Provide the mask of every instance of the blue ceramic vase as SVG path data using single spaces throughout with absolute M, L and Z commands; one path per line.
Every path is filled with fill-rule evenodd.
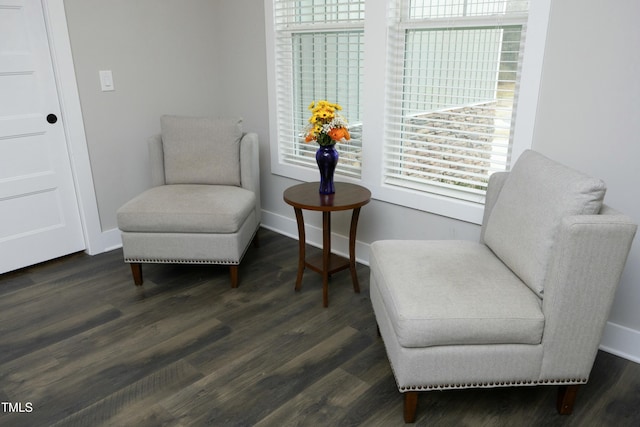
M 320 173 L 320 181 L 319 194 L 331 194 L 335 193 L 334 178 L 334 173 L 339 157 L 339 153 L 335 148 L 335 144 L 329 144 L 331 145 L 320 146 L 316 153 L 316 159 Z

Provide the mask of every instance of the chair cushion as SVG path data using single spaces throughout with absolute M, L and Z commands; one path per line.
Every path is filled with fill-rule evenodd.
M 164 155 L 165 183 L 170 184 L 199 184 L 240 185 L 240 142 L 242 135 L 241 120 L 224 118 L 191 117 L 170 116 L 166 115 L 161 117 L 161 130 Z
M 506 264 L 533 290 L 541 296 L 544 290 L 544 282 L 554 240 L 563 217 L 584 214 L 598 214 L 601 208 L 606 188 L 603 181 L 586 175 L 557 163 L 536 152 L 529 150 L 523 153 L 513 167 L 497 199 L 486 225 L 484 241 L 497 255 Z
M 177 184 L 160 186 L 149 189 L 125 204 L 117 212 L 118 227 L 123 231 L 136 232 L 202 233 L 232 233 L 237 232 L 255 206 L 255 193 L 239 187 L 230 186 Z
M 490 344 L 540 344 L 544 323 L 540 299 L 484 245 L 468 241 L 410 241 L 389 240 L 374 242 L 371 246 L 370 259 L 372 276 L 371 293 L 379 292 L 401 347 L 425 347 L 445 345 Z

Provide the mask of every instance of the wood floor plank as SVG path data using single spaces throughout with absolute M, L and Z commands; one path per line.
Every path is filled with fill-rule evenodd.
M 230 289 L 228 267 L 208 265 L 144 265 L 145 285 L 134 287 L 129 266 L 123 262 L 121 249 L 95 256 L 80 253 L 0 276 L 0 401 L 33 403 L 32 413 L 0 412 L 0 426 L 100 425 L 113 426 L 317 426 L 402 426 L 402 395 L 398 393 L 382 340 L 378 337 L 368 292 L 369 268 L 357 265 L 361 294 L 354 293 L 348 271 L 332 275 L 329 285 L 329 308 L 322 307 L 322 278 L 317 274 L 306 270 L 300 292 L 293 291 L 297 272 L 297 241 L 262 228 L 259 248 L 250 247 L 239 269 L 239 288 Z M 469 426 L 640 426 L 640 365 L 599 351 L 589 382 L 580 388 L 572 416 L 559 416 L 555 410 L 556 388 L 549 386 L 420 393 L 416 425 Z M 308 247 L 309 254 L 320 252 L 318 248 Z
M 124 387 L 88 406 L 57 422 L 54 426 L 91 426 L 103 424 L 120 425 L 137 425 L 147 418 L 146 408 L 151 407 L 161 397 L 175 392 L 203 376 L 191 366 L 182 360 L 178 360 Z
M 67 317 L 59 321 L 49 322 L 36 328 L 28 327 L 18 328 L 3 334 L 0 344 L 0 364 L 12 360 L 22 355 L 27 354 L 72 337 L 103 324 L 107 323 L 121 316 L 121 312 L 110 306 L 103 305 L 88 310 L 71 317 Z
M 160 366 L 171 363 L 203 345 L 224 335 L 226 331 L 217 321 L 202 322 L 202 313 L 194 312 L 184 323 L 178 324 L 162 320 L 149 325 L 142 325 L 135 333 L 125 334 L 114 334 L 115 340 L 101 333 L 99 328 L 80 335 L 73 340 L 68 340 L 41 350 L 54 356 L 59 363 L 53 366 L 46 366 L 43 370 L 24 367 L 21 374 L 10 377 L 3 385 L 4 389 L 15 401 L 26 395 L 32 400 L 40 402 L 39 409 L 57 417 L 67 412 L 75 411 L 98 400 L 98 396 L 86 392 L 87 388 L 97 387 L 103 393 L 112 393 L 119 388 L 139 379 Z M 133 332 L 137 327 L 134 323 L 129 329 Z
M 170 401 L 163 402 L 163 406 L 178 419 L 196 425 L 211 423 L 215 425 L 224 425 L 229 422 L 240 425 L 253 425 L 268 414 L 273 406 L 279 406 L 300 393 L 307 387 L 330 372 L 344 360 L 350 358 L 350 352 L 358 345 L 357 332 L 351 328 L 345 328 L 333 336 L 319 343 L 306 351 L 279 365 L 277 360 L 271 363 L 273 356 L 257 358 L 251 361 L 245 369 L 232 377 L 215 375 L 214 380 L 209 381 L 206 388 L 210 393 L 202 393 L 202 380 L 192 391 L 191 396 L 181 395 L 179 402 L 189 401 L 194 403 L 198 409 L 186 405 L 173 406 Z M 205 412 L 201 410 L 203 403 L 211 409 Z M 194 418 L 192 414 L 201 414 Z M 212 379 L 214 375 L 210 375 L 208 379 Z M 263 399 L 268 395 L 268 400 Z
M 341 421 L 344 414 L 358 397 L 367 392 L 371 386 L 339 368 L 324 376 L 301 392 L 285 402 L 282 406 L 270 412 L 263 418 L 254 424 L 257 427 L 296 425 L 308 425 L 312 426 L 329 425 L 342 425 Z

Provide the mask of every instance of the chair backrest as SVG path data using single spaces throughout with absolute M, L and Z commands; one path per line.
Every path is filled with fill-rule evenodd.
M 259 146 L 257 133 L 243 133 L 240 143 L 240 181 L 241 187 L 253 192 L 256 196 L 255 210 L 258 221 L 261 219 L 260 182 Z M 151 178 L 151 186 L 153 187 L 167 184 L 165 177 L 165 160 L 162 136 L 160 134 L 152 136 L 147 140 L 148 144 Z
M 550 262 L 550 252 L 556 238 L 559 225 L 564 218 L 571 215 L 586 215 L 597 214 L 600 210 L 605 192 L 605 184 L 600 180 L 586 175 L 555 162 L 533 151 L 529 150 L 522 154 L 507 177 L 487 219 L 483 237 L 485 244 L 540 297 L 544 292 L 544 282 Z
M 150 157 L 152 164 L 152 178 L 154 185 L 169 184 L 211 184 L 240 186 L 241 182 L 240 171 L 240 141 L 243 135 L 240 119 L 200 117 L 189 117 L 165 115 L 161 117 L 161 137 L 153 137 L 150 143 Z M 161 147 L 156 146 L 159 139 Z

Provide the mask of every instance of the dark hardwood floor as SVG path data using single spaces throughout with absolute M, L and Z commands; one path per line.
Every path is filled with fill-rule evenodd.
M 322 308 L 321 275 L 306 271 L 301 292 L 293 292 L 297 263 L 297 242 L 262 228 L 259 248 L 251 247 L 240 268 L 240 286 L 231 290 L 227 268 L 218 266 L 144 265 L 145 285 L 137 289 L 119 250 L 91 257 L 81 253 L 0 276 L 0 402 L 19 403 L 25 412 L 10 412 L 4 403 L 0 418 L 1 426 L 207 426 L 402 426 L 402 395 L 397 391 L 381 340 L 377 337 L 375 322 L 368 295 L 369 269 L 361 264 L 358 268 L 362 293 L 354 294 L 348 271 L 338 273 L 331 279 L 329 308 Z M 588 384 L 581 387 L 573 416 L 559 416 L 555 410 L 556 387 L 530 387 L 421 393 L 416 425 L 453 426 L 640 426 L 640 365 L 600 351 Z

